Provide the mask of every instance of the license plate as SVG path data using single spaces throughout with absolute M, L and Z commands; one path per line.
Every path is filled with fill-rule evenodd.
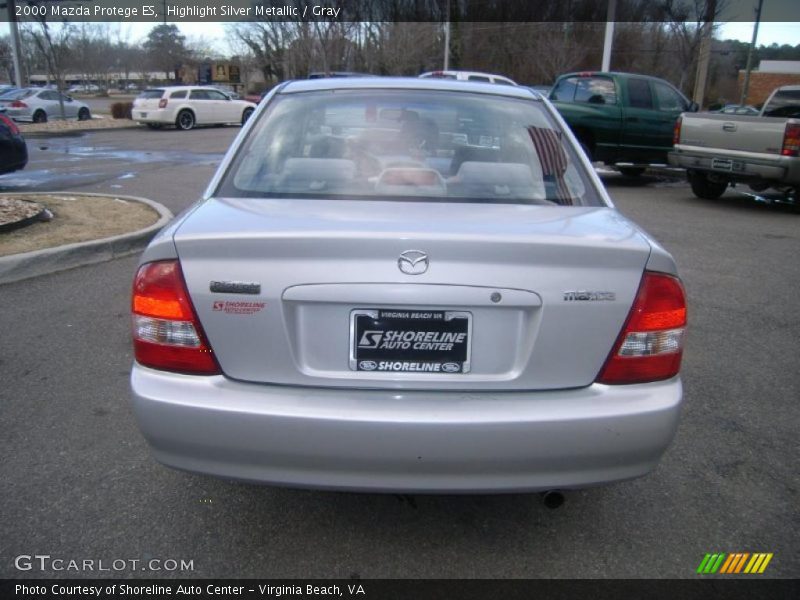
M 140 118 L 146 118 L 148 113 L 146 112 L 141 112 L 140 114 Z
M 716 170 L 733 171 L 744 171 L 744 164 L 740 161 L 736 161 L 729 159 L 725 159 L 713 158 L 711 164 L 712 168 Z
M 358 309 L 350 313 L 350 368 L 356 371 L 375 372 L 457 374 L 470 372 L 472 313 L 460 311 L 438 311 L 391 309 Z

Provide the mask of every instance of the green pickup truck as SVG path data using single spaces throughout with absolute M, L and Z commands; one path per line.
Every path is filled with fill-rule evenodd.
M 697 104 L 688 100 L 669 83 L 658 78 L 635 74 L 612 72 L 582 72 L 562 75 L 556 81 L 550 93 L 549 98 L 577 137 L 590 160 L 605 163 L 630 176 L 638 176 L 650 165 L 666 165 L 673 143 L 673 130 L 678 116 L 684 112 L 696 112 Z

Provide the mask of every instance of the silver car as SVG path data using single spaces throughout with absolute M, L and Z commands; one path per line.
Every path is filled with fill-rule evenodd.
M 170 467 L 222 477 L 277 485 L 363 491 L 453 493 L 539 491 L 588 486 L 643 476 L 654 468 L 675 435 L 682 396 L 679 374 L 686 323 L 686 301 L 673 259 L 662 247 L 616 210 L 570 131 L 546 99 L 527 88 L 432 79 L 329 78 L 285 83 L 271 92 L 237 138 L 201 200 L 165 228 L 144 252 L 133 284 L 132 303 L 135 358 L 131 379 L 134 413 L 156 459 Z
M 91 112 L 87 105 L 53 89 L 34 88 L 27 88 L 15 89 L 0 96 L 0 107 L 6 108 L 5 114 L 17 121 L 40 123 L 62 118 L 61 105 L 63 100 L 64 118 L 69 119 L 87 120 L 91 119 Z

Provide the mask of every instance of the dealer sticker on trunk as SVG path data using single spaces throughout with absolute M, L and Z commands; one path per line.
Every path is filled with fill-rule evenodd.
M 351 312 L 350 321 L 350 369 L 358 371 L 421 373 L 467 373 L 470 369 L 470 343 L 472 324 L 472 313 L 460 311 L 438 311 L 395 309 L 359 309 Z

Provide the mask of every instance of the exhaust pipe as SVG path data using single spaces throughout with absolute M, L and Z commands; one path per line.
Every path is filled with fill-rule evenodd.
M 564 495 L 560 491 L 556 490 L 549 490 L 545 492 L 544 491 L 542 499 L 545 506 L 550 509 L 556 509 L 562 506 L 565 500 Z

